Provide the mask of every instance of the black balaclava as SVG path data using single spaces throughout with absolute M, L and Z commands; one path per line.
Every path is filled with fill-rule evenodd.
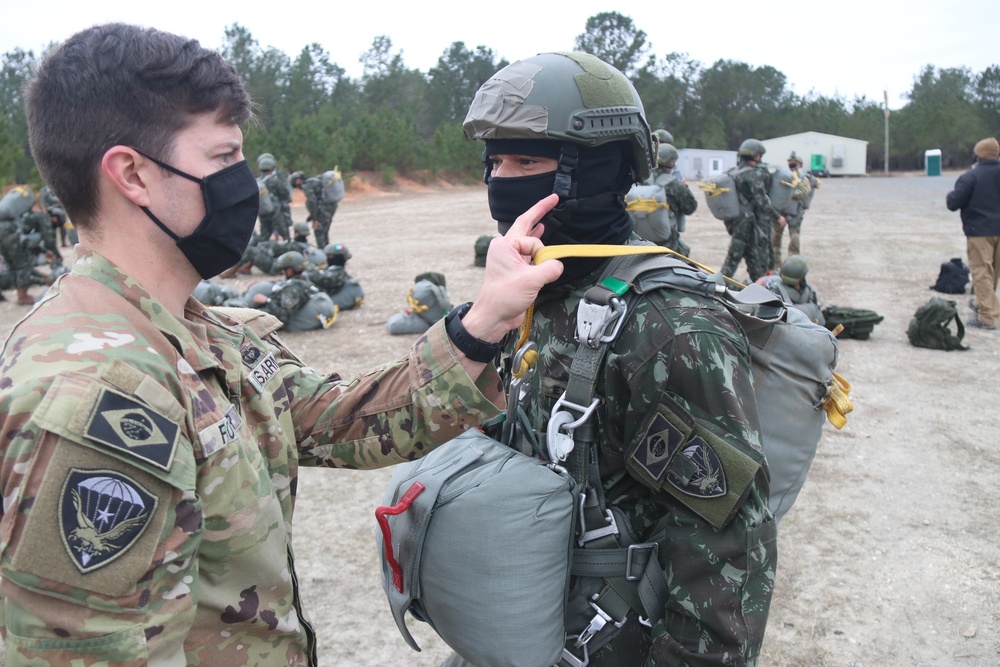
M 499 232 L 504 235 L 519 215 L 552 192 L 560 194 L 560 203 L 542 219 L 546 230 L 540 240 L 547 245 L 578 244 L 623 244 L 629 237 L 634 226 L 625 209 L 624 196 L 634 182 L 631 168 L 622 151 L 625 142 L 614 142 L 595 147 L 586 147 L 554 140 L 500 140 L 486 140 L 484 179 L 488 186 L 491 212 L 498 225 Z M 560 162 L 557 171 L 538 175 L 508 178 L 492 178 L 489 155 L 508 154 L 555 158 Z M 604 258 L 570 258 L 564 260 L 564 273 L 553 285 L 570 282 L 588 273 L 604 262 Z

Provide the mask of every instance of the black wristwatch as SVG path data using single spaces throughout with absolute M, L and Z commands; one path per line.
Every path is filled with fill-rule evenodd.
M 489 362 L 502 350 L 502 343 L 489 343 L 477 338 L 470 334 L 463 324 L 462 319 L 472 306 L 472 302 L 467 302 L 454 308 L 446 315 L 445 320 L 447 334 L 454 345 L 471 360 L 479 362 Z

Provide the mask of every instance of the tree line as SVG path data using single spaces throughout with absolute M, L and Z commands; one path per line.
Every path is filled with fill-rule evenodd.
M 491 75 L 509 62 L 482 44 L 471 50 L 461 41 L 451 43 L 427 73 L 408 67 L 387 36 L 378 36 L 361 58 L 362 76 L 352 80 L 319 43 L 309 44 L 294 58 L 273 47 L 262 47 L 246 28 L 236 23 L 226 28 L 220 51 L 237 66 L 255 103 L 256 123 L 245 131 L 245 153 L 251 161 L 262 152 L 271 152 L 286 170 L 300 170 L 310 175 L 338 166 L 343 172 L 378 171 L 389 184 L 398 172 L 473 181 L 481 176 L 481 144 L 466 140 L 460 127 L 475 91 Z M 735 150 L 746 137 L 765 139 L 813 130 L 868 141 L 868 171 L 883 171 L 887 165 L 884 147 L 885 110 L 880 100 L 792 93 L 784 74 L 771 66 L 757 67 L 723 58 L 707 66 L 684 53 L 655 54 L 645 34 L 631 19 L 615 11 L 591 16 L 570 48 L 595 54 L 628 74 L 642 98 L 651 127 L 671 130 L 677 147 Z M 993 65 L 978 73 L 966 67 L 939 68 L 929 64 L 916 74 L 904 108 L 892 112 L 890 123 L 889 170 L 920 170 L 926 148 L 941 148 L 943 168 L 965 168 L 971 163 L 973 146 L 980 138 L 997 135 L 1000 124 L 1000 66 Z M 0 75 L 0 183 L 40 183 L 29 149 L 22 91 L 41 56 L 19 48 L 3 54 Z

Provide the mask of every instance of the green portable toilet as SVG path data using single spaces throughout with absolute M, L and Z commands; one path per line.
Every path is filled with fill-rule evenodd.
M 942 150 L 938 149 L 930 149 L 925 151 L 925 174 L 928 176 L 937 176 L 941 175 Z
M 828 177 L 829 175 L 826 169 L 825 159 L 825 155 L 821 154 L 811 154 L 810 159 L 810 172 L 814 175 L 820 177 Z

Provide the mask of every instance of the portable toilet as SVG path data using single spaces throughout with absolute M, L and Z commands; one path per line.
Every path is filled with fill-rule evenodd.
M 941 176 L 942 151 L 939 149 L 930 149 L 925 151 L 925 175 L 930 176 Z

